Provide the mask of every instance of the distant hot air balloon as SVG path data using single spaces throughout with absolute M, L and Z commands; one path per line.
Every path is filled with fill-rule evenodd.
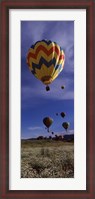
M 49 40 L 41 40 L 43 41 L 38 41 L 33 45 L 32 45 L 28 51 L 27 56 L 27 63 L 29 67 L 29 68 L 33 75 L 41 81 L 42 81 L 42 83 L 46 85 L 46 89 L 47 91 L 50 90 L 50 89 L 48 85 L 54 81 L 54 80 L 59 74 L 63 69 L 64 67 L 65 56 L 64 52 L 56 42 L 53 42 Z
M 63 122 L 62 126 L 63 126 L 66 131 L 67 131 L 67 130 L 70 125 L 70 123 L 68 122 Z
M 53 123 L 53 119 L 49 117 L 45 117 L 43 120 L 44 125 L 47 127 L 48 132 L 49 132 L 49 128 L 52 124 Z
M 61 89 L 64 89 L 65 87 L 66 86 L 61 86 Z
M 63 112 L 60 113 L 61 117 L 63 117 L 64 118 L 66 114 Z
M 58 116 L 58 113 L 55 114 Z

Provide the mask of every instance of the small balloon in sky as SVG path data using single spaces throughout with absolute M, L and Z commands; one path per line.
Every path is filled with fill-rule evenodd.
M 68 122 L 63 122 L 63 125 L 62 123 L 63 128 L 67 131 L 68 127 L 69 129 L 70 123 Z
M 65 87 L 66 86 L 61 86 L 61 89 L 64 89 Z
M 49 132 L 49 128 L 52 124 L 53 123 L 53 119 L 49 117 L 45 117 L 43 120 L 44 125 L 47 127 L 48 132 Z
M 63 112 L 60 113 L 61 117 L 63 117 L 64 118 L 66 114 Z
M 55 114 L 58 116 L 58 113 Z

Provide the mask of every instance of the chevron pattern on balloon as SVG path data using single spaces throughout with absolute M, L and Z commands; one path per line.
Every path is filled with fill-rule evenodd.
M 42 43 L 44 46 L 46 44 L 48 47 L 51 43 L 55 43 L 56 45 L 56 42 L 52 42 L 51 40 L 40 40 L 42 41 L 37 41 L 36 43 L 31 46 L 31 48 L 34 48 L 38 45 Z
M 59 74 L 63 69 L 64 66 L 65 56 L 64 52 L 56 42 L 46 41 L 48 40 L 37 41 L 34 45 L 32 45 L 28 52 L 27 57 L 27 63 L 31 72 L 33 73 L 33 75 L 43 82 L 46 85 L 51 83 Z
M 32 58 L 33 62 L 37 63 L 42 55 L 46 60 L 47 58 L 49 62 L 50 60 L 51 59 L 54 57 L 57 58 L 58 57 L 59 59 L 61 53 L 62 55 L 62 59 L 64 59 L 64 54 L 62 50 L 61 52 L 57 46 L 52 46 L 48 51 L 44 46 L 40 45 L 36 50 L 35 52 L 33 49 L 31 49 L 29 50 L 27 58 L 27 59 L 29 63 L 30 58 Z
M 53 64 L 53 67 L 56 68 L 57 67 L 56 63 L 56 59 L 54 58 L 48 62 L 47 60 L 42 57 L 40 58 L 42 59 L 40 59 L 38 64 L 32 63 L 31 61 L 31 69 L 29 70 L 34 71 L 35 71 L 35 67 L 36 68 L 40 70 L 43 64 L 48 68 Z
M 60 52 L 61 50 L 61 49 L 58 45 L 53 42 L 52 42 L 49 44 L 48 45 L 44 42 L 38 42 L 34 47 L 34 45 L 30 47 L 32 48 L 30 48 L 32 53 L 36 53 L 34 52 L 38 49 L 37 48 L 41 46 L 45 48 L 49 51 L 51 48 L 51 47 L 55 47 L 56 46 L 59 50 Z
M 62 54 L 62 58 L 64 59 L 64 53 L 62 49 L 61 51 L 61 49 L 56 43 L 52 42 L 48 45 L 44 42 L 43 41 L 41 42 L 36 43 L 35 48 L 34 45 L 32 49 L 32 46 L 29 50 L 27 57 L 28 63 L 29 61 L 29 59 L 32 58 L 34 63 L 38 63 L 36 62 L 39 61 L 40 57 L 42 56 L 46 59 L 48 59 L 48 61 L 55 56 L 57 59 L 57 55 L 59 59 L 60 54 Z

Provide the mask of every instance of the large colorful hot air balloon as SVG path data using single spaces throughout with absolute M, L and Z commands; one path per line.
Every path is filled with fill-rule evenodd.
M 31 47 L 28 52 L 27 57 L 27 63 L 32 74 L 46 85 L 46 90 L 49 90 L 49 86 L 48 86 L 59 74 L 63 69 L 64 67 L 65 56 L 64 52 L 57 43 L 53 42 L 49 40 L 41 40 L 43 41 L 38 41 L 33 45 Z
M 49 132 L 49 128 L 52 124 L 53 123 L 53 119 L 49 117 L 45 117 L 43 120 L 44 125 L 47 127 L 48 132 Z

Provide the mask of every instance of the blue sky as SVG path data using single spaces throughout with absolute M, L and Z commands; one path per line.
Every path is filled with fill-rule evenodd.
M 21 24 L 21 137 L 24 138 L 36 137 L 40 135 L 46 136 L 50 135 L 45 129 L 43 122 L 43 118 L 48 116 L 52 117 L 54 121 L 50 129 L 56 133 L 54 134 L 64 134 L 65 132 L 61 124 L 66 121 L 71 123 L 68 132 L 69 133 L 74 133 L 74 22 L 72 21 L 22 21 Z M 33 76 L 34 75 L 30 72 L 26 63 L 26 56 L 27 52 L 31 45 L 37 41 L 43 39 L 51 40 L 58 43 L 65 52 L 65 63 L 63 71 L 59 75 L 52 83 L 50 86 L 50 91 L 46 92 L 44 84 Z M 56 117 L 56 113 L 60 113 L 65 111 L 66 115 L 63 119 L 60 115 Z M 65 85 L 65 89 L 63 91 L 61 88 L 62 85 Z

